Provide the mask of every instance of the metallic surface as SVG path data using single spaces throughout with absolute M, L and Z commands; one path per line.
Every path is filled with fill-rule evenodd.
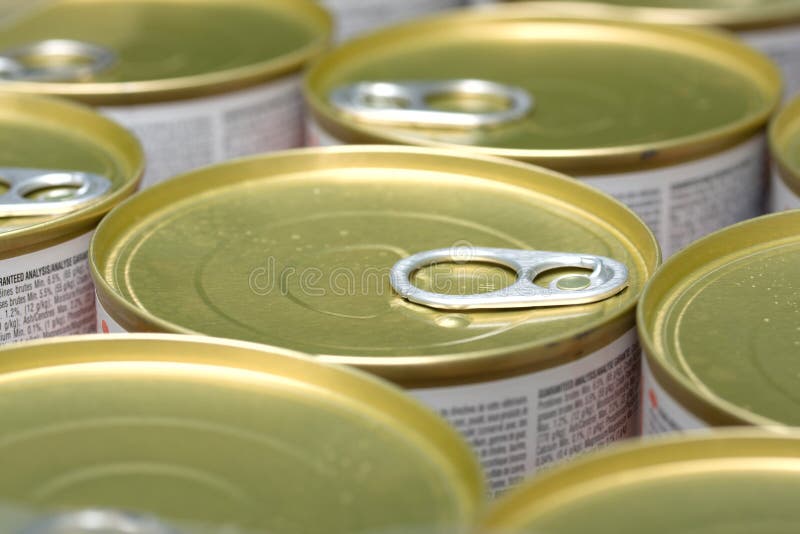
M 460 128 L 476 128 L 497 126 L 523 118 L 533 109 L 533 99 L 525 90 L 485 80 L 464 79 L 454 80 L 419 82 L 397 81 L 361 82 L 335 89 L 330 96 L 331 103 L 342 112 L 351 116 L 356 120 L 400 126 L 431 128 L 441 127 Z M 497 110 L 464 111 L 444 111 L 433 108 L 429 102 L 438 96 L 494 101 L 499 103 L 503 109 Z
M 392 267 L 390 281 L 396 292 L 409 301 L 443 310 L 506 309 L 585 304 L 601 301 L 622 291 L 627 285 L 628 269 L 622 264 L 609 258 L 584 254 L 573 254 L 562 252 L 534 251 L 480 247 L 471 247 L 463 255 L 451 248 L 421 252 L 400 260 Z M 484 293 L 465 295 L 450 295 L 425 291 L 412 283 L 413 274 L 423 268 L 442 262 L 469 263 L 492 263 L 506 266 L 515 272 L 517 278 L 514 283 L 498 290 Z M 534 283 L 535 279 L 547 271 L 569 268 L 588 269 L 588 275 L 567 274 L 556 277 L 545 287 Z
M 120 105 L 194 97 L 256 85 L 297 70 L 326 47 L 331 25 L 329 17 L 315 2 L 299 0 L 56 0 L 34 8 L 5 26 L 0 34 L 0 55 L 39 42 L 55 39 L 81 41 L 108 51 L 116 56 L 114 63 L 77 83 L 22 81 L 8 82 L 3 88 L 21 92 L 63 96 L 97 105 Z M 62 56 L 62 61 L 35 55 L 24 59 L 40 68 L 59 70 L 84 61 L 82 57 Z
M 509 161 L 420 148 L 372 146 L 298 150 L 234 162 L 185 175 L 140 193 L 103 221 L 93 240 L 90 256 L 99 302 L 126 331 L 196 332 L 285 346 L 318 356 L 325 361 L 359 366 L 408 387 L 486 380 L 564 364 L 611 342 L 633 327 L 633 311 L 643 285 L 659 262 L 659 253 L 651 232 L 630 210 L 602 193 L 552 172 Z M 594 304 L 534 310 L 443 312 L 408 302 L 392 291 L 388 274 L 396 261 L 416 251 L 449 246 L 561 250 L 613 258 L 629 267 L 628 287 L 613 297 Z M 443 264 L 418 271 L 414 284 L 432 291 L 465 294 L 497 289 L 514 282 L 515 274 L 500 266 Z M 550 272 L 536 283 L 549 283 Z
M 109 192 L 111 185 L 110 180 L 97 174 L 57 169 L 41 169 L 0 167 L 0 183 L 9 190 L 0 194 L 0 217 L 31 216 L 46 216 L 73 211 L 82 205 L 98 199 Z M 68 189 L 68 194 L 35 196 L 40 192 L 60 188 Z
M 545 473 L 495 504 L 484 523 L 480 532 L 570 534 L 580 532 L 614 532 L 620 534 L 639 534 L 644 524 L 648 533 L 737 534 L 760 532 L 774 534 L 792 534 L 800 530 L 800 510 L 795 499 L 800 491 L 800 435 L 796 432 L 734 432 L 729 430 L 715 434 L 674 437 L 619 447 L 591 455 Z
M 115 54 L 106 48 L 81 41 L 65 39 L 48 39 L 3 51 L 0 55 L 0 79 L 48 82 L 69 81 L 75 82 L 98 74 L 112 65 L 116 58 Z M 63 64 L 50 64 L 62 57 L 72 57 L 75 61 Z M 26 64 L 26 58 L 41 57 L 42 63 Z
M 81 106 L 39 97 L 8 94 L 0 94 L 0 168 L 58 169 L 80 174 L 98 175 L 110 181 L 110 192 L 65 214 L 56 210 L 50 215 L 3 217 L 0 221 L 0 257 L 14 256 L 31 247 L 40 248 L 53 240 L 89 231 L 106 212 L 135 190 L 143 168 L 143 158 L 141 148 L 133 136 L 116 124 Z M 14 181 L 14 174 L 5 177 L 0 169 L 0 181 Z M 58 198 L 59 188 L 50 190 L 49 199 Z M 76 193 L 73 187 L 66 187 L 68 196 Z M 44 193 L 43 200 L 47 200 L 48 195 Z
M 441 419 L 399 391 L 371 377 L 343 368 L 324 366 L 308 358 L 263 346 L 201 337 L 124 335 L 120 336 L 79 336 L 15 345 L 0 350 L 0 396 L 2 400 L 0 452 L 4 462 L 0 501 L 32 504 L 45 510 L 120 509 L 155 517 L 166 524 L 185 522 L 218 526 L 203 532 L 235 531 L 296 533 L 409 532 L 463 532 L 480 511 L 483 493 L 479 467 L 464 442 Z
M 694 25 L 714 25 L 736 30 L 776 26 L 800 22 L 800 1 L 796 0 L 612 0 L 533 0 L 530 4 L 551 4 L 559 9 L 569 9 L 584 16 L 627 18 L 646 22 Z
M 670 395 L 701 419 L 712 425 L 783 423 L 796 426 L 800 424 L 800 359 L 800 239 L 797 232 L 800 222 L 800 211 L 796 210 L 762 217 L 730 227 L 697 242 L 667 261 L 646 287 L 638 312 L 638 328 L 643 347 L 656 380 Z
M 769 131 L 769 144 L 771 158 L 780 178 L 792 192 L 800 197 L 800 97 L 797 97 L 781 110 L 771 123 Z
M 154 518 L 112 510 L 91 509 L 74 512 L 66 512 L 42 519 L 17 533 L 20 534 L 90 534 L 94 533 L 103 534 L 185 534 L 171 528 Z
M 469 146 L 472 152 L 510 157 L 577 175 L 605 174 L 660 167 L 698 158 L 737 144 L 755 135 L 764 125 L 780 99 L 780 75 L 771 61 L 732 38 L 713 32 L 643 24 L 536 15 L 536 10 L 510 5 L 438 16 L 384 30 L 343 45 L 315 65 L 306 79 L 306 97 L 315 121 L 331 136 L 344 142 L 385 142 L 441 146 Z M 523 88 L 536 99 L 536 107 L 525 119 L 500 127 L 462 131 L 389 127 L 355 120 L 338 112 L 329 99 L 335 88 L 363 81 L 392 80 L 436 80 L 478 78 Z M 439 105 L 451 109 L 469 105 L 454 98 Z

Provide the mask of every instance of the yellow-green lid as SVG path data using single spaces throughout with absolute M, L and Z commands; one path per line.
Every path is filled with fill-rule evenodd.
M 5 193 L 10 185 L 3 174 L 11 169 L 35 169 L 63 172 L 93 173 L 111 182 L 105 194 L 68 212 L 49 215 L 25 216 L 1 216 L 4 208 L 0 206 L 0 254 L 18 254 L 27 247 L 39 245 L 78 232 L 88 232 L 106 212 L 135 190 L 144 167 L 142 150 L 137 140 L 121 126 L 85 107 L 54 99 L 5 93 L 0 95 L 0 175 L 1 193 Z M 41 197 L 70 199 L 72 188 L 60 191 L 43 190 Z M 39 193 L 32 191 L 34 198 Z
M 465 443 L 443 420 L 395 388 L 357 371 L 320 364 L 302 356 L 264 346 L 189 336 L 75 336 L 4 347 L 0 352 L 0 453 L 3 459 L 0 503 L 12 502 L 48 511 L 95 509 L 132 511 L 175 521 L 214 525 L 214 532 L 271 532 L 287 534 L 378 532 L 464 532 L 480 512 L 484 496 L 479 466 Z
M 563 363 L 604 346 L 633 327 L 633 313 L 640 291 L 660 260 L 654 236 L 634 213 L 607 195 L 550 171 L 500 159 L 470 157 L 462 153 L 409 147 L 350 146 L 332 148 L 295 150 L 228 163 L 187 174 L 139 193 L 102 222 L 92 241 L 90 259 L 101 305 L 128 331 L 148 330 L 198 333 L 255 341 L 315 354 L 326 361 L 359 366 L 407 385 L 469 379 L 482 380 Z M 524 309 L 447 311 L 405 301 L 390 286 L 390 270 L 398 260 L 419 252 L 447 248 L 489 247 L 594 254 L 623 262 L 629 270 L 628 287 L 611 298 L 589 304 Z M 419 271 L 415 281 L 421 286 L 439 292 L 470 293 L 498 289 L 513 282 L 516 274 L 496 265 L 442 263 Z M 541 282 L 555 278 L 546 272 Z
M 339 47 L 314 65 L 306 79 L 306 96 L 315 120 L 329 135 L 346 142 L 383 142 L 443 146 L 468 146 L 472 152 L 513 158 L 580 175 L 647 168 L 699 157 L 742 141 L 762 129 L 780 99 L 781 84 L 779 71 L 767 58 L 732 38 L 710 31 L 604 20 L 561 18 L 512 5 L 437 16 L 383 30 Z M 372 123 L 336 106 L 330 99 L 335 90 L 365 81 L 411 81 L 482 79 L 525 90 L 534 102 L 524 117 L 486 128 L 427 127 Z M 466 109 L 466 102 L 456 93 L 428 100 L 433 107 Z
M 800 509 L 797 505 L 797 496 L 800 492 L 800 433 L 794 432 L 778 433 L 725 431 L 708 435 L 679 436 L 618 447 L 588 456 L 542 474 L 496 503 L 479 530 L 482 534 L 573 534 L 581 532 L 628 534 L 675 534 L 680 533 L 703 534 L 793 534 L 800 531 Z
M 780 177 L 790 190 L 794 191 L 796 195 L 800 196 L 800 97 L 796 97 L 779 112 L 770 125 L 769 136 L 770 153 L 776 169 Z
M 760 424 L 770 422 L 796 426 L 800 424 L 800 264 L 800 209 L 758 218 L 729 227 L 699 241 L 669 259 L 647 285 L 638 310 L 638 323 L 640 338 L 656 376 L 668 392 L 711 424 Z
M 31 8 L 7 23 L 0 34 L 0 58 L 12 56 L 24 66 L 48 65 L 52 68 L 67 65 L 97 66 L 75 79 L 37 81 L 27 74 L 5 75 L 0 62 L 0 79 L 7 79 L 0 87 L 16 91 L 65 96 L 96 104 L 133 104 L 148 100 L 161 100 L 213 93 L 254 84 L 301 68 L 327 46 L 331 27 L 330 16 L 311 0 L 55 0 L 50 2 L 32 4 Z M 25 47 L 54 40 L 74 41 L 97 48 L 71 53 L 25 51 Z
M 561 9 L 568 9 L 576 13 L 602 15 L 614 15 L 622 17 L 631 17 L 645 22 L 714 25 L 723 26 L 733 29 L 744 29 L 749 27 L 793 24 L 800 19 L 800 0 L 534 0 L 527 0 L 530 6 L 540 3 L 559 5 Z M 615 11 L 615 7 L 622 8 Z M 605 7 L 611 8 L 604 11 Z

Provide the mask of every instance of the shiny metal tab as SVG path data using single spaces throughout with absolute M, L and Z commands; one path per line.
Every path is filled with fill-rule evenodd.
M 89 78 L 111 66 L 116 60 L 116 55 L 110 49 L 86 42 L 66 39 L 49 39 L 20 46 L 0 52 L 0 80 L 35 81 L 45 82 L 74 81 Z
M 337 88 L 330 95 L 330 100 L 335 107 L 361 121 L 397 125 L 428 127 L 472 128 L 496 126 L 517 120 L 527 115 L 533 107 L 535 101 L 528 92 L 521 88 L 480 79 L 460 79 L 437 81 L 375 81 L 361 82 Z M 501 104 L 502 109 L 489 111 L 445 111 L 433 108 L 430 101 L 438 97 L 481 99 Z
M 489 309 L 502 309 L 586 304 L 606 299 L 620 292 L 627 286 L 628 270 L 622 263 L 606 257 L 584 254 L 477 247 L 462 250 L 447 248 L 422 252 L 400 260 L 393 267 L 391 273 L 391 284 L 401 296 L 413 302 L 435 308 L 450 310 Z M 493 263 L 506 266 L 514 270 L 518 276 L 516 282 L 502 289 L 486 293 L 467 295 L 449 295 L 430 292 L 416 287 L 411 281 L 412 274 L 421 268 L 440 262 L 475 263 Z M 534 283 L 535 278 L 546 271 L 571 267 L 591 270 L 590 274 L 568 274 L 557 277 L 545 288 Z
M 0 195 L 0 217 L 41 216 L 65 213 L 73 210 L 77 207 L 102 196 L 110 190 L 112 185 L 110 180 L 100 175 L 84 172 L 46 169 L 0 167 L 0 183 L 9 189 Z M 64 189 L 69 191 L 67 195 L 59 196 L 44 194 L 49 190 L 57 190 Z
M 19 532 L 19 534 L 92 534 L 178 534 L 180 533 L 151 517 L 121 511 L 98 509 L 89 509 L 73 512 L 69 512 L 49 517 L 33 524 Z

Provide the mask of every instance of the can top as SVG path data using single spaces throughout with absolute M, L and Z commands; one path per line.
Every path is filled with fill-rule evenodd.
M 614 0 L 536 0 L 537 3 L 542 3 L 583 16 L 611 17 L 664 24 L 708 25 L 721 26 L 735 30 L 784 25 L 796 22 L 800 19 L 800 0 Z
M 697 242 L 671 258 L 653 278 L 644 292 L 638 313 L 640 337 L 656 377 L 669 393 L 688 406 L 701 418 L 713 424 L 767 423 L 800 424 L 800 362 L 797 357 L 800 352 L 800 238 L 797 233 L 800 210 L 765 216 L 727 228 Z
M 246 532 L 335 533 L 404 531 L 463 532 L 480 511 L 484 497 L 479 465 L 463 440 L 443 420 L 393 386 L 355 370 L 324 365 L 306 357 L 260 345 L 207 338 L 165 335 L 110 335 L 49 339 L 2 348 L 0 362 L 3 437 L 0 447 L 6 466 L 0 486 L 0 501 L 29 504 L 49 510 L 107 509 L 157 516 L 166 524 L 176 521 L 232 527 L 239 526 Z
M 384 30 L 342 45 L 314 65 L 306 79 L 306 95 L 317 122 L 334 137 L 346 142 L 382 142 L 442 146 L 468 146 L 476 153 L 498 155 L 532 162 L 569 173 L 592 174 L 659 166 L 697 157 L 739 142 L 761 129 L 778 103 L 782 86 L 779 71 L 766 57 L 728 36 L 706 30 L 548 15 L 528 4 L 500 6 L 436 16 Z M 421 89 L 412 85 L 409 91 L 387 91 L 394 84 L 401 88 L 420 82 L 433 82 L 421 96 L 429 109 L 462 116 L 482 116 L 498 110 L 523 112 L 524 105 L 511 89 L 527 92 L 531 104 L 520 116 L 499 124 L 443 126 L 427 119 L 413 124 L 387 121 L 385 112 L 395 110 L 397 118 L 407 117 Z M 351 99 L 382 113 L 380 121 L 356 113 L 335 101 L 336 92 L 349 90 Z M 474 83 L 481 81 L 502 85 L 506 92 Z M 365 82 L 391 82 L 388 86 L 357 86 Z M 453 81 L 474 82 L 452 86 Z
M 745 432 L 728 430 L 712 435 L 677 436 L 606 449 L 555 468 L 514 490 L 494 504 L 480 531 L 489 534 L 612 532 L 623 534 L 641 533 L 643 524 L 652 534 L 670 534 L 678 532 L 699 534 L 762 532 L 785 533 L 796 532 L 800 525 L 800 511 L 795 503 L 800 487 L 800 434 L 791 431 L 781 435 L 754 431 Z
M 326 47 L 331 29 L 330 16 L 310 0 L 113 0 L 53 0 L 31 4 L 31 8 L 7 22 L 0 36 L 0 81 L 5 80 L 4 87 L 15 91 L 63 96 L 99 105 L 126 104 L 200 96 L 255 84 L 298 69 Z
M 17 254 L 26 247 L 77 231 L 87 231 L 107 212 L 124 197 L 130 195 L 135 189 L 143 169 L 143 154 L 138 141 L 121 126 L 85 107 L 49 98 L 6 93 L 0 95 L 0 207 L 0 252 Z
M 298 150 L 243 160 L 193 172 L 142 192 L 104 219 L 95 235 L 90 254 L 100 302 L 126 331 L 159 330 L 202 333 L 289 347 L 337 363 L 357 365 L 407 385 L 418 380 L 491 375 L 525 367 L 554 365 L 603 340 L 602 346 L 633 326 L 633 311 L 641 289 L 659 262 L 658 248 L 650 231 L 628 208 L 600 192 L 553 172 L 505 160 L 472 157 L 456 152 L 397 146 L 349 146 Z M 396 261 L 423 251 L 452 248 L 463 259 L 419 269 L 413 279 L 417 286 L 439 293 L 463 294 L 483 293 L 512 284 L 516 273 L 473 256 L 478 247 L 568 252 L 604 256 L 622 262 L 628 269 L 627 289 L 597 303 L 549 308 L 447 311 L 408 302 L 393 291 L 389 273 Z M 555 276 L 545 272 L 537 283 L 549 283 Z M 570 271 L 580 277 L 591 271 L 589 267 Z
M 771 154 L 778 169 L 781 177 L 786 184 L 796 195 L 800 196 L 800 97 L 792 100 L 787 106 L 782 109 L 770 124 L 769 139 Z

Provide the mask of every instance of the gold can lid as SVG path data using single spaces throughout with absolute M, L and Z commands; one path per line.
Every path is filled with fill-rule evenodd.
M 457 152 L 397 146 L 351 146 L 296 150 L 228 163 L 191 173 L 139 193 L 104 220 L 95 235 L 89 255 L 101 303 L 124 329 L 190 332 L 266 343 L 314 354 L 329 362 L 356 365 L 405 384 L 507 373 L 515 369 L 550 366 L 609 343 L 633 325 L 633 312 L 641 289 L 659 262 L 659 252 L 652 234 L 638 217 L 611 197 L 551 171 L 505 160 L 473 157 Z M 413 283 L 432 292 L 461 295 L 499 290 L 515 282 L 515 270 L 469 258 L 479 247 L 562 252 L 601 256 L 621 262 L 628 268 L 627 289 L 599 302 L 546 308 L 446 310 L 406 301 L 392 287 L 391 272 L 398 261 L 424 251 L 443 249 L 462 253 L 461 258 L 416 270 Z M 542 274 L 536 281 L 544 285 L 573 273 L 579 283 L 590 271 L 581 268 Z
M 653 534 L 673 534 L 679 532 L 698 534 L 735 534 L 753 532 L 789 534 L 800 530 L 800 512 L 795 499 L 800 489 L 800 433 L 739 432 L 729 430 L 713 434 L 673 437 L 611 448 L 582 458 L 542 474 L 495 503 L 479 531 L 486 534 L 502 533 L 509 534 L 570 534 L 580 532 L 612 532 L 620 534 L 638 534 L 644 530 Z
M 54 0 L 49 2 L 32 2 L 31 7 L 6 22 L 0 35 L 0 83 L 9 90 L 69 97 L 94 104 L 122 105 L 203 95 L 255 84 L 299 69 L 326 47 L 331 29 L 330 16 L 311 0 L 122 0 L 110 2 L 105 0 Z
M 21 249 L 78 231 L 87 232 L 110 209 L 135 190 L 144 167 L 142 150 L 134 136 L 117 124 L 87 108 L 59 100 L 33 96 L 0 93 L 0 254 L 18 254 Z
M 797 97 L 784 107 L 771 122 L 769 132 L 769 141 L 771 156 L 780 177 L 791 191 L 800 197 L 800 97 Z
M 797 232 L 800 222 L 800 209 L 761 217 L 722 230 L 695 243 L 666 262 L 646 287 L 638 312 L 639 335 L 654 373 L 667 391 L 711 424 L 778 423 L 797 426 L 800 422 L 800 321 L 800 237 Z
M 610 0 L 529 0 L 528 4 L 536 8 L 547 7 L 558 11 L 582 16 L 611 17 L 619 19 L 664 24 L 709 25 L 720 26 L 735 30 L 743 30 L 762 27 L 779 26 L 796 23 L 800 18 L 800 0 Z
M 664 165 L 705 155 L 749 138 L 765 125 L 781 96 L 781 79 L 778 70 L 766 57 L 728 36 L 712 31 L 618 21 L 560 17 L 539 12 L 531 6 L 508 5 L 437 16 L 387 29 L 344 44 L 315 64 L 306 79 L 306 96 L 316 121 L 330 135 L 345 142 L 384 142 L 441 146 L 467 146 L 476 153 L 496 155 L 527 161 L 574 174 L 596 174 Z M 408 112 L 421 110 L 439 113 L 415 116 Z M 527 94 L 527 105 L 517 94 Z
M 232 532 L 335 533 L 404 531 L 464 532 L 480 512 L 484 496 L 479 465 L 463 440 L 443 420 L 394 387 L 357 371 L 325 365 L 289 352 L 258 345 L 200 337 L 157 335 L 74 336 L 16 345 L 0 350 L 1 452 L 4 462 L 0 501 L 64 512 L 86 509 L 119 510 L 159 517 L 166 525 L 174 521 L 217 526 L 213 532 Z

